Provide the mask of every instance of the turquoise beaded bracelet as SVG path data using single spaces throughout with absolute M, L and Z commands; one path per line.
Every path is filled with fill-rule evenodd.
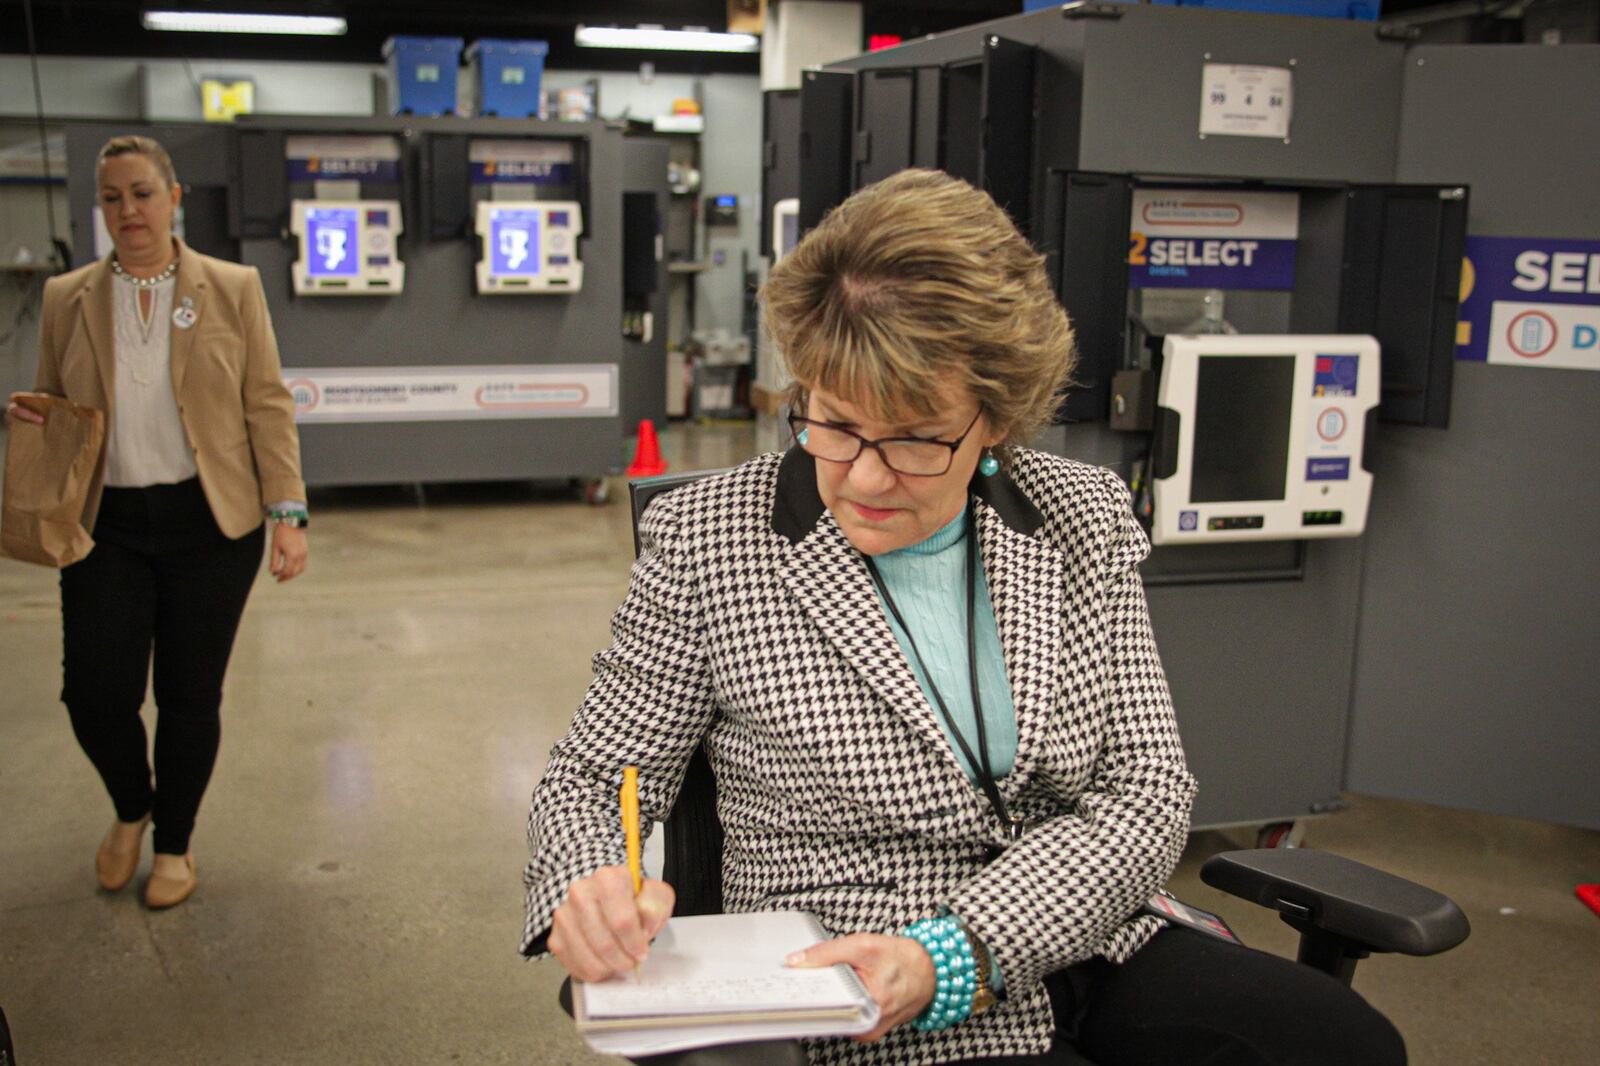
M 936 988 L 931 1004 L 913 1021 L 914 1028 L 924 1032 L 939 1030 L 958 1024 L 970 1015 L 976 988 L 976 961 L 972 945 L 957 919 L 950 917 L 920 919 L 904 928 L 902 935 L 915 939 L 926 949 L 935 966 Z

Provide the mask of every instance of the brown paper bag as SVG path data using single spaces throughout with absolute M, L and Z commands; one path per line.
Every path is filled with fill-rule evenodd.
M 0 509 L 0 552 L 12 558 L 58 568 L 77 562 L 89 554 L 95 543 L 80 521 L 105 437 L 105 421 L 102 412 L 53 396 L 29 392 L 15 397 L 19 405 L 46 416 L 42 426 L 15 419 L 8 432 L 2 505 Z

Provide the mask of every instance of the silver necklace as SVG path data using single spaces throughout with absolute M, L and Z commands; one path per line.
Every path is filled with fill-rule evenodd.
M 151 278 L 141 278 L 133 276 L 124 269 L 114 255 L 110 263 L 114 272 L 119 278 L 128 282 L 137 288 L 154 288 L 173 277 L 178 267 L 178 260 L 176 256 L 161 273 Z

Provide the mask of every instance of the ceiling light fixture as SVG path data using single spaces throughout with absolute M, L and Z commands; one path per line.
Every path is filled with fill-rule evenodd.
M 146 30 L 193 32 L 265 34 L 315 35 L 337 36 L 347 34 L 347 21 L 341 17 L 155 10 L 142 12 L 142 25 Z
M 714 32 L 705 30 L 670 30 L 659 27 L 617 28 L 579 25 L 574 33 L 577 46 L 653 50 L 670 50 L 745 53 L 760 52 L 760 38 L 754 34 Z

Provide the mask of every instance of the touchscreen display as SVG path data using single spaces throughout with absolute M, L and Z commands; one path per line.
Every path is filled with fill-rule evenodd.
M 502 277 L 537 275 L 540 269 L 540 211 L 525 209 L 496 210 L 490 217 L 490 270 L 493 275 Z
M 1199 357 L 1190 498 L 1193 503 L 1259 501 L 1277 501 L 1285 499 L 1289 438 L 1296 360 L 1293 355 L 1273 356 L 1203 356 Z
M 307 273 L 314 277 L 354 277 L 359 273 L 358 248 L 359 227 L 358 210 L 351 208 L 311 208 L 306 211 L 305 238 L 305 260 Z

